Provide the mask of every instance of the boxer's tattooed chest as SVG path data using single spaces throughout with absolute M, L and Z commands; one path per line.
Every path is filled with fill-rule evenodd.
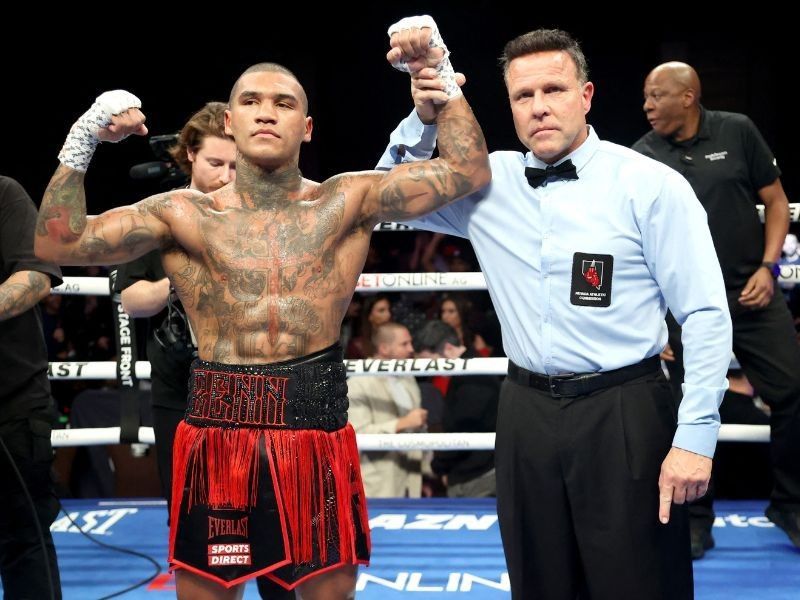
M 313 201 L 296 202 L 278 210 L 228 209 L 220 212 L 208 211 L 197 222 L 196 230 L 203 260 L 191 259 L 187 256 L 172 262 L 171 276 L 179 295 L 188 301 L 187 310 L 195 313 L 201 328 L 201 356 L 221 361 L 271 358 L 303 354 L 316 338 L 337 336 L 343 310 L 353 288 L 345 283 L 357 276 L 349 271 L 361 265 L 349 265 L 338 259 L 344 225 L 345 205 L 344 194 L 331 194 Z
M 225 286 L 231 297 L 240 301 L 254 301 L 264 296 L 278 296 L 303 292 L 309 280 L 316 280 L 335 255 L 344 212 L 344 200 L 342 196 L 318 203 L 299 203 L 277 213 L 244 210 L 233 211 L 202 223 L 199 232 L 210 269 Z

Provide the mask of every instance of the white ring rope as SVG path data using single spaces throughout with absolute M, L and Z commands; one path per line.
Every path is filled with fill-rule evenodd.
M 51 289 L 51 293 L 66 295 L 83 295 L 106 296 L 110 296 L 109 277 L 75 277 L 67 276 L 63 278 L 63 284 Z
M 506 376 L 508 369 L 508 359 L 504 357 L 456 359 L 437 358 L 393 359 L 346 359 L 344 362 L 348 376 L 368 375 L 373 376 L 407 375 L 412 376 L 426 376 L 440 375 L 449 376 L 472 375 L 487 375 Z M 50 362 L 48 369 L 48 377 L 52 380 L 93 380 L 116 379 L 116 362 L 112 361 L 82 362 Z M 149 361 L 136 361 L 135 366 L 137 379 L 149 379 L 151 374 Z
M 444 375 L 450 376 L 463 375 L 493 375 L 506 376 L 508 368 L 508 359 L 504 357 L 489 358 L 453 359 L 438 358 L 394 359 L 349 359 L 344 361 L 348 375 L 375 375 L 379 376 L 400 375 L 416 375 L 421 376 Z M 49 362 L 48 377 L 52 380 L 78 380 L 82 379 L 93 380 L 116 379 L 116 362 L 112 361 L 80 362 Z M 150 363 L 146 361 L 135 361 L 136 378 L 150 379 Z
M 356 440 L 360 451 L 378 451 L 441 450 L 445 451 L 466 450 L 494 450 L 495 433 L 423 433 L 371 434 L 359 433 Z M 120 443 L 120 426 L 106 428 L 91 428 L 54 430 L 51 437 L 53 447 L 60 447 L 102 445 L 115 445 Z M 722 424 L 719 435 L 719 441 L 754 442 L 768 442 L 770 438 L 769 425 L 756 425 Z M 150 444 L 156 443 L 152 427 L 139 427 L 138 437 L 139 443 Z
M 48 379 L 53 380 L 96 380 L 117 379 L 117 361 L 104 361 L 86 362 L 75 361 L 73 362 L 50 362 L 48 368 Z M 136 361 L 135 366 L 135 374 L 138 379 L 150 379 L 151 367 L 149 361 Z M 123 362 L 123 376 L 125 367 Z
M 478 290 L 486 290 L 487 286 L 482 272 L 444 272 L 440 273 L 364 273 L 359 276 L 356 292 L 375 292 L 440 291 L 463 290 L 467 291 Z M 64 277 L 64 284 L 51 289 L 51 293 L 66 295 L 86 295 L 109 296 L 108 277 Z M 800 265 L 780 265 L 779 281 L 787 283 L 800 283 Z
M 487 286 L 482 272 L 423 272 L 419 273 L 364 273 L 359 276 L 356 288 L 356 292 L 374 292 L 385 291 L 400 292 L 411 291 L 486 290 Z M 50 289 L 52 293 L 67 295 L 86 295 L 109 296 L 109 282 L 107 277 L 68 277 L 63 277 L 64 283 L 57 287 Z
M 105 428 L 91 428 L 63 429 L 53 430 L 51 434 L 51 442 L 54 447 L 89 446 L 104 445 L 115 445 L 120 444 L 121 427 L 109 427 Z M 138 432 L 138 439 L 139 443 L 150 444 L 155 444 L 155 437 L 153 427 L 139 427 Z
M 393 222 L 383 222 L 375 226 L 373 230 L 374 232 L 391 231 L 421 231 L 411 226 L 403 223 Z

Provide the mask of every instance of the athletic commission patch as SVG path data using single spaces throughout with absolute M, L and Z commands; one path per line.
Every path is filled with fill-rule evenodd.
M 576 252 L 573 257 L 572 278 L 570 300 L 573 305 L 582 306 L 589 306 L 606 307 L 610 306 L 612 286 L 613 264 L 613 255 L 589 254 Z

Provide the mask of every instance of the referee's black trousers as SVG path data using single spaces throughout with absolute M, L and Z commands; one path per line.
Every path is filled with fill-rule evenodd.
M 561 399 L 506 379 L 502 387 L 497 424 L 496 459 L 499 523 L 514 600 L 681 600 L 693 598 L 693 579 L 686 505 L 673 505 L 669 523 L 663 526 L 658 519 L 659 497 L 658 480 L 662 463 L 670 449 L 676 426 L 676 405 L 663 375 L 659 371 L 589 395 Z

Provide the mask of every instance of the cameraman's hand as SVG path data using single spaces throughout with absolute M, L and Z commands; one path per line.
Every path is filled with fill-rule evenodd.
M 164 278 L 156 282 L 141 280 L 134 283 L 121 292 L 121 299 L 122 307 L 129 316 L 136 318 L 141 318 L 153 316 L 157 314 L 166 307 L 170 292 L 170 282 L 168 278 Z

